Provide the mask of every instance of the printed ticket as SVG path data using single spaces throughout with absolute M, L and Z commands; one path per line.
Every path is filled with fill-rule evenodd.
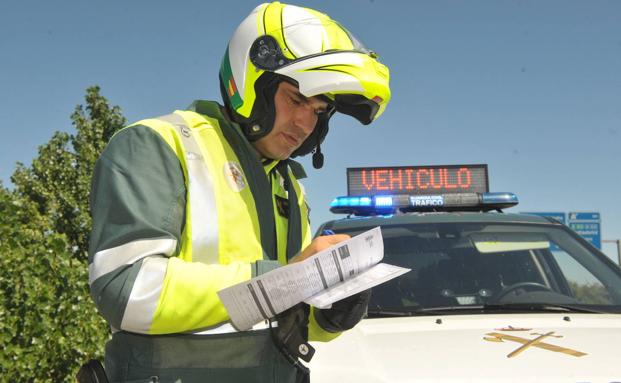
M 401 275 L 410 269 L 379 263 L 382 259 L 384 250 L 381 229 L 376 227 L 322 251 L 303 261 L 284 266 L 249 280 L 219 291 L 218 294 L 226 309 L 234 326 L 240 330 L 247 330 L 260 321 L 274 317 L 281 312 L 301 302 L 305 302 L 320 308 L 328 308 L 332 303 Z

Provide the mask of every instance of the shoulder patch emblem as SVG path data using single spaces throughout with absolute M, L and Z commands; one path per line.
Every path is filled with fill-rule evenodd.
M 239 163 L 235 162 L 228 162 L 224 164 L 224 176 L 230 188 L 234 191 L 239 192 L 246 187 L 246 183 L 245 178 L 243 172 Z

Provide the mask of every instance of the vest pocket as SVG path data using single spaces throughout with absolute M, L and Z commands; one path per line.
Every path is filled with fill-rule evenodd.
M 273 341 L 269 329 L 245 332 L 213 335 L 165 335 L 159 336 L 135 334 L 123 332 L 115 333 L 106 347 L 106 369 L 111 381 L 120 383 L 151 382 L 150 377 L 157 377 L 156 383 L 175 382 L 180 380 L 184 383 L 203 382 L 255 382 L 260 383 L 293 382 L 298 373 L 297 368 L 283 356 Z

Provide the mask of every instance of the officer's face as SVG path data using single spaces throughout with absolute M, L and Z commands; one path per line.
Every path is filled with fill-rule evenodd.
M 286 82 L 281 82 L 279 85 L 275 95 L 275 107 L 276 115 L 273 129 L 269 134 L 253 143 L 256 150 L 265 158 L 283 160 L 289 158 L 294 151 L 298 148 L 313 131 L 317 122 L 318 114 L 326 112 L 328 105 L 326 102 L 316 97 L 308 98 L 301 94 L 296 86 Z

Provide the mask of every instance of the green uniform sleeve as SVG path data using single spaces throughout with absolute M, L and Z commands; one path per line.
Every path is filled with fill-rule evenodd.
M 255 264 L 233 263 L 226 265 L 185 262 L 177 256 L 181 247 L 180 241 L 185 221 L 186 192 L 183 171 L 176 155 L 161 137 L 149 127 L 138 125 L 124 129 L 115 135 L 96 163 L 90 198 L 93 223 L 89 252 L 89 281 L 91 294 L 100 312 L 114 328 L 141 333 L 174 333 L 209 327 L 230 319 L 216 294 L 218 290 L 248 279 L 254 274 L 259 274 L 275 266 L 266 261 Z M 167 281 L 178 281 L 173 286 L 189 290 L 182 302 L 170 302 L 171 297 L 179 297 L 179 292 L 170 291 L 164 282 L 166 276 Z M 160 313 L 157 305 L 180 308 L 177 313 Z

